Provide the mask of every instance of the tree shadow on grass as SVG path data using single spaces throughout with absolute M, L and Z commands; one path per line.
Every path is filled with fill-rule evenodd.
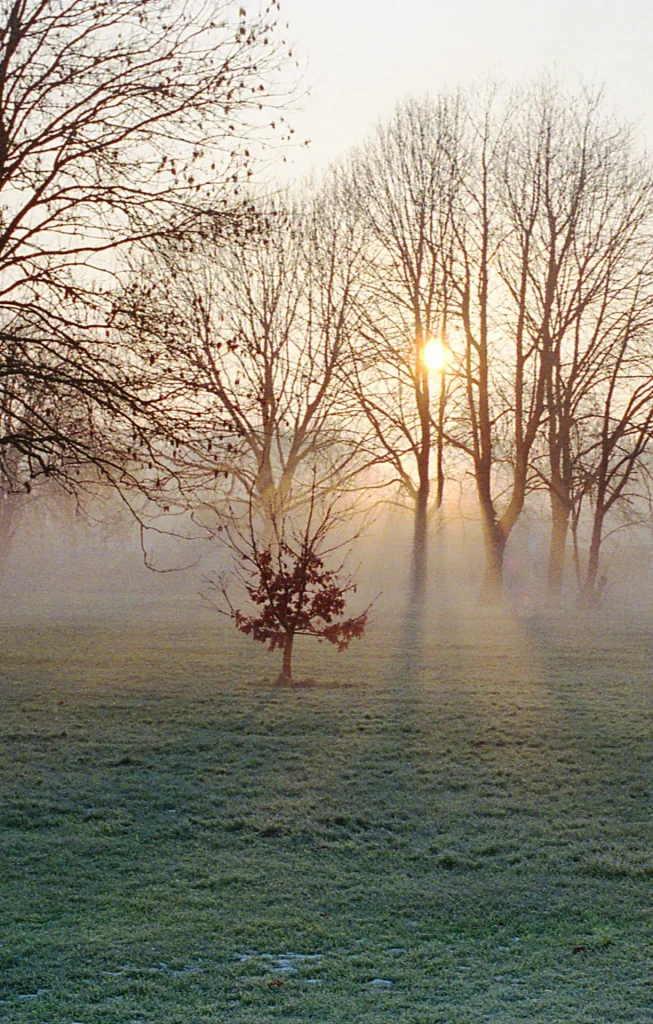
M 342 681 L 334 679 L 321 679 L 313 677 L 286 679 L 282 680 L 278 678 L 265 677 L 248 685 L 252 687 L 270 689 L 282 692 L 288 692 L 306 690 L 333 690 L 358 688 L 364 686 L 364 682 L 352 681 Z

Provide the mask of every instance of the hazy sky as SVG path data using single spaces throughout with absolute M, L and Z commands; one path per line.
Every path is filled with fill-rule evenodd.
M 564 81 L 605 85 L 610 103 L 630 119 L 638 121 L 649 143 L 653 140 L 653 2 L 646 0 L 544 0 L 538 4 L 524 0 L 290 0 L 282 0 L 282 15 L 290 24 L 290 34 L 306 64 L 306 81 L 311 93 L 303 102 L 304 109 L 290 118 L 299 135 L 313 139 L 308 154 L 294 157 L 292 171 L 298 175 L 339 155 L 356 142 L 403 97 L 468 84 L 487 76 L 526 81 L 548 70 Z

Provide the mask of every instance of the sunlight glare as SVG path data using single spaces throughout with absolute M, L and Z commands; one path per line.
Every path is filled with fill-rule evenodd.
M 441 339 L 431 338 L 425 344 L 423 350 L 423 361 L 427 369 L 436 372 L 441 372 L 445 369 L 447 360 L 447 351 L 446 346 Z

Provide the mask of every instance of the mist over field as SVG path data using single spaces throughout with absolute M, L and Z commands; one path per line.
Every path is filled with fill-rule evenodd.
M 172 616 L 219 623 L 220 617 L 201 597 L 208 592 L 206 580 L 233 570 L 233 558 L 218 538 L 207 539 L 189 522 L 160 517 L 156 522 L 158 532 L 146 531 L 143 550 L 139 528 L 114 501 L 94 507 L 92 524 L 66 506 L 45 512 L 37 506 L 24 516 L 0 575 L 1 618 L 30 616 L 34 619 L 73 616 L 149 619 Z M 360 590 L 351 600 L 353 607 L 375 600 L 371 616 L 372 627 L 403 616 L 409 603 L 412 525 L 409 513 L 381 508 L 360 538 L 347 547 L 347 566 L 354 571 Z M 445 620 L 456 615 L 472 621 L 485 613 L 477 604 L 484 566 L 481 530 L 470 501 L 468 517 L 432 524 L 423 622 Z M 653 542 L 645 531 L 618 536 L 606 550 L 605 569 L 608 582 L 600 617 L 621 622 L 630 615 L 653 622 Z M 509 618 L 555 614 L 547 605 L 546 571 L 550 525 L 534 516 L 525 517 L 510 540 L 506 557 L 504 614 Z M 566 577 L 562 615 L 574 613 L 579 594 L 570 559 Z
M 636 600 L 591 610 L 526 611 L 521 591 L 501 610 L 476 607 L 480 562 L 434 563 L 424 614 L 407 613 L 408 575 L 396 525 L 368 542 L 362 599 L 384 589 L 365 635 L 342 654 L 307 637 L 297 642 L 295 685 L 274 686 L 279 658 L 197 603 L 191 575 L 156 576 L 138 567 L 134 536 L 21 539 L 21 562 L 5 576 L 0 624 L 2 722 L 0 774 L 0 1020 L 13 1024 L 59 1021 L 123 1024 L 134 1021 L 264 1024 L 271 1021 L 379 1024 L 405 1022 L 583 1024 L 647 1024 L 650 1016 L 651 732 L 653 634 L 649 607 Z
M 411 577 L 413 534 L 410 514 L 384 510 L 353 545 L 349 562 L 361 582 L 350 608 L 375 600 L 365 634 L 342 653 L 307 636 L 296 639 L 294 684 L 274 685 L 281 660 L 202 602 L 205 576 L 229 569 L 231 558 L 218 541 L 147 536 L 148 560 L 173 572 L 155 573 L 144 565 L 138 528 L 111 502 L 95 506 L 93 526 L 61 507 L 26 513 L 0 580 L 0 793 L 0 1020 L 12 1024 L 61 1022 L 207 1024 L 445 1022 L 449 1024 L 647 1024 L 650 1017 L 652 717 L 653 606 L 647 545 L 633 537 L 604 556 L 610 583 L 599 608 L 580 610 L 574 577 L 567 579 L 562 604 L 550 610 L 546 602 L 547 525 L 533 516 L 509 540 L 502 605 L 478 605 L 485 556 L 479 526 L 471 516 L 431 530 L 424 601 L 416 608 Z

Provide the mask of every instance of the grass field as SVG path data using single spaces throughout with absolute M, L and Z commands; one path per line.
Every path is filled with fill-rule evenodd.
M 409 651 L 400 625 L 378 618 L 368 637 L 344 656 L 309 646 L 298 653 L 298 674 L 317 677 L 313 686 L 282 690 L 270 686 L 279 660 L 204 618 L 129 625 L 118 617 L 93 620 L 80 612 L 37 624 L 26 614 L 0 623 L 1 722 L 0 907 L 0 1020 L 24 1024 L 137 1024 L 367 1022 L 539 1024 L 649 1024 L 653 1018 L 651 798 L 653 625 L 641 622 L 611 624 L 600 616 L 512 621 L 470 616 L 430 622 L 421 658 Z

